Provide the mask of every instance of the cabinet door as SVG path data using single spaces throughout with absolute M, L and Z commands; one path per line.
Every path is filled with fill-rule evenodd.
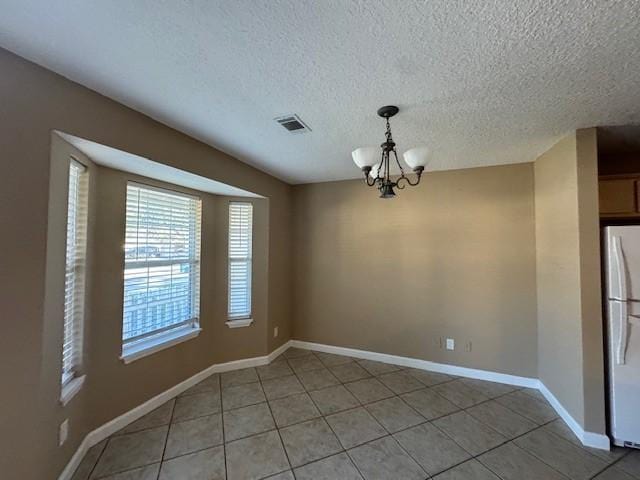
M 635 179 L 601 179 L 599 182 L 599 191 L 600 213 L 605 214 L 630 213 L 636 212 L 636 189 L 637 187 Z

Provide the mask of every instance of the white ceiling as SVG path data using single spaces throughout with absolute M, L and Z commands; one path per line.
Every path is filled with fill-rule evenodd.
M 419 144 L 429 144 L 435 152 L 431 170 L 531 161 L 567 132 L 579 127 L 640 123 L 640 1 L 566 0 L 377 0 L 0 0 L 0 45 L 294 184 L 359 177 L 349 153 L 357 146 L 381 143 L 385 127 L 374 111 L 383 104 L 398 104 L 402 111 L 391 123 L 400 151 Z M 273 121 L 275 117 L 295 112 L 312 128 L 311 134 L 291 135 Z

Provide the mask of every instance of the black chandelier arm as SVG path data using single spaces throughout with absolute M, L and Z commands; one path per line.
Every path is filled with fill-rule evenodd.
M 421 177 L 423 170 L 421 169 L 416 169 L 415 172 L 417 176 L 417 180 L 413 183 L 409 177 L 403 174 L 398 178 L 397 182 L 398 186 L 397 188 L 400 189 L 404 189 L 405 185 L 400 183 L 401 181 L 405 181 L 409 186 L 416 186 L 420 183 Z
M 367 186 L 371 187 L 375 185 L 378 179 L 378 177 L 370 179 L 370 176 L 368 172 L 365 172 L 365 182 L 367 185 Z

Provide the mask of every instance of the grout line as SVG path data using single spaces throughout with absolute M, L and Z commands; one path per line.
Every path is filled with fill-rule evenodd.
M 97 458 L 93 466 L 90 470 L 88 475 L 87 476 L 87 480 L 90 479 L 99 461 L 102 457 L 102 456 L 108 445 L 110 440 L 110 437 L 106 439 L 105 444 Z M 76 469 L 76 472 L 80 465 L 82 458 Z M 86 457 L 86 452 L 85 455 Z
M 257 374 L 263 394 L 265 398 L 265 403 L 266 403 L 275 426 L 282 449 L 284 451 L 289 467 L 293 475 L 293 467 L 287 451 L 281 436 L 280 430 L 277 424 L 270 404 L 266 397 L 266 393 L 264 392 L 264 388 L 259 374 Z M 277 472 L 278 474 L 283 472 Z M 295 479 L 295 474 L 294 477 Z
M 165 458 L 166 450 L 168 442 L 168 438 L 172 427 L 173 421 L 177 400 L 174 399 L 171 411 L 171 413 L 164 444 L 162 454 L 160 458 L 160 465 L 158 469 L 158 473 L 155 480 L 159 480 L 162 468 Z
M 220 401 L 220 407 L 221 411 L 220 413 L 222 433 L 222 440 L 223 454 L 224 466 L 225 478 L 228 478 L 227 461 L 226 443 L 224 422 L 225 423 L 222 392 L 222 375 L 218 375 L 218 382 Z

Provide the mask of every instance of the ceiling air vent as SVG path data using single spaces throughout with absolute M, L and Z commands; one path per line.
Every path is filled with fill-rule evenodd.
M 287 115 L 275 118 L 276 121 L 291 133 L 297 134 L 301 133 L 310 132 L 311 130 L 296 114 Z

